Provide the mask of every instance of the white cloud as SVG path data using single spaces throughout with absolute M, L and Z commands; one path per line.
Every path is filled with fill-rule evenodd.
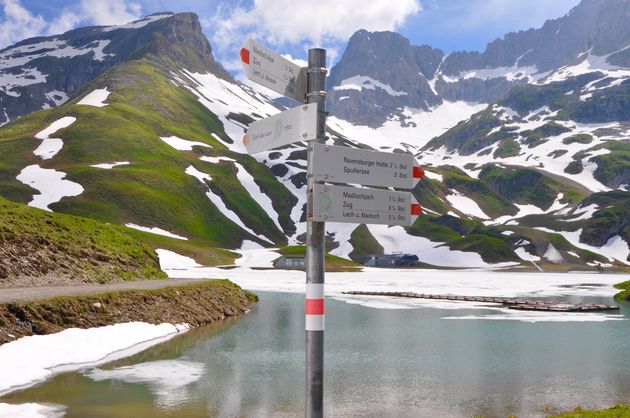
M 371 31 L 394 30 L 404 23 L 407 18 L 421 10 L 420 0 L 373 0 L 369 1 L 359 0 L 254 0 L 251 7 L 239 5 L 235 7 L 233 3 L 220 5 L 215 16 L 204 22 L 207 28 L 212 28 L 214 45 L 224 50 L 237 48 L 249 36 L 272 45 L 304 44 L 308 47 L 317 46 L 341 40 L 345 41 L 355 32 L 360 29 L 366 29 Z
M 127 0 L 82 0 L 70 8 L 63 9 L 59 15 L 49 22 L 45 21 L 42 16 L 36 16 L 26 9 L 19 0 L 0 0 L 5 16 L 4 21 L 0 23 L 0 47 L 6 46 L 27 38 L 40 35 L 51 35 L 60 34 L 79 26 L 90 25 L 112 25 L 123 24 L 140 18 L 142 12 L 140 3 Z
M 80 6 L 82 20 L 97 25 L 115 25 L 127 23 L 131 21 L 141 18 L 141 7 L 139 3 L 125 0 L 82 0 Z
M 47 24 L 41 16 L 34 16 L 31 12 L 24 8 L 18 0 L 0 0 L 4 14 L 4 19 L 0 24 L 0 47 L 15 43 L 23 39 L 41 34 Z

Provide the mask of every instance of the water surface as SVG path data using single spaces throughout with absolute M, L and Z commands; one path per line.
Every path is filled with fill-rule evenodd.
M 325 403 L 327 417 L 468 417 L 543 416 L 547 411 L 571 409 L 576 406 L 603 407 L 630 400 L 630 321 L 630 306 L 623 303 L 620 320 L 607 321 L 533 322 L 487 319 L 506 315 L 503 310 L 478 308 L 465 310 L 428 308 L 397 310 L 376 308 L 329 299 L 327 303 L 325 358 Z M 135 356 L 97 368 L 59 375 L 44 384 L 2 398 L 2 402 L 18 403 L 33 402 L 67 405 L 66 417 L 234 417 L 303 416 L 304 360 L 303 295 L 286 293 L 258 292 L 261 300 L 246 317 L 198 329 Z M 584 298 L 596 302 L 612 302 L 611 298 Z

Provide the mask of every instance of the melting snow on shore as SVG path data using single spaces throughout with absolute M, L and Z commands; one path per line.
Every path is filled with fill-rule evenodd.
M 23 418 L 60 418 L 64 416 L 67 408 L 63 405 L 49 404 L 26 403 L 24 404 L 10 404 L 0 403 L 0 417 Z
M 92 367 L 132 355 L 171 338 L 176 335 L 189 329 L 189 326 L 184 324 L 176 325 L 164 323 L 159 325 L 137 322 L 131 322 L 101 327 L 85 329 L 71 328 L 55 334 L 28 336 L 0 346 L 0 363 L 3 369 L 0 375 L 0 394 L 5 394 L 47 379 L 58 373 Z
M 508 311 L 503 307 L 493 304 L 422 299 L 413 299 L 346 295 L 342 292 L 353 290 L 370 291 L 403 291 L 432 294 L 519 298 L 556 298 L 569 299 L 574 302 L 585 297 L 610 298 L 619 291 L 612 286 L 625 280 L 626 276 L 618 274 L 575 273 L 538 273 L 490 271 L 485 269 L 451 270 L 389 269 L 365 268 L 361 271 L 346 273 L 326 273 L 326 296 L 335 299 L 380 309 L 406 309 L 431 308 L 455 310 L 478 309 L 488 310 L 488 315 L 456 316 L 444 317 L 450 319 L 503 319 L 529 322 L 592 321 L 621 320 L 623 315 L 599 313 L 569 313 L 540 315 L 522 311 Z M 254 267 L 270 267 L 270 260 L 279 255 L 271 249 L 252 248 L 247 250 L 237 250 L 243 256 L 234 264 L 238 267 L 230 270 L 207 267 L 186 267 L 182 264 L 176 269 L 163 268 L 171 278 L 209 278 L 218 277 L 227 278 L 247 290 L 293 293 L 305 293 L 305 276 L 304 271 L 251 269 Z

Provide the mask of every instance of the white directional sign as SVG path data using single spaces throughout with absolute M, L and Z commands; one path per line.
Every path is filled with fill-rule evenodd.
M 313 143 L 314 156 L 312 170 L 315 181 L 320 181 L 391 187 L 409 189 L 413 188 L 425 173 L 411 154 L 389 153 Z
M 277 92 L 300 102 L 306 102 L 306 70 L 295 64 L 269 48 L 249 38 L 239 53 L 248 78 L 253 81 Z
M 315 183 L 313 189 L 312 221 L 397 225 L 411 226 L 421 213 L 422 209 L 410 192 L 400 192 L 384 190 L 362 189 L 345 186 L 338 186 Z
M 316 128 L 317 116 L 317 105 L 313 103 L 292 108 L 275 115 L 250 124 L 248 131 L 243 140 L 246 149 L 249 154 L 254 154 L 263 151 L 297 142 L 314 140 L 317 136 Z

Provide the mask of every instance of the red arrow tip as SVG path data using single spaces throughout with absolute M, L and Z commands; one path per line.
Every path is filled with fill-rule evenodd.
M 422 168 L 418 166 L 414 166 L 413 169 L 413 178 L 417 178 L 419 179 L 423 177 L 424 177 L 425 173 L 423 169 Z
M 244 48 L 243 47 L 240 51 L 240 57 L 243 63 L 248 64 L 250 63 L 250 54 L 248 49 Z
M 411 204 L 411 215 L 418 216 L 422 214 L 422 207 L 418 204 Z

